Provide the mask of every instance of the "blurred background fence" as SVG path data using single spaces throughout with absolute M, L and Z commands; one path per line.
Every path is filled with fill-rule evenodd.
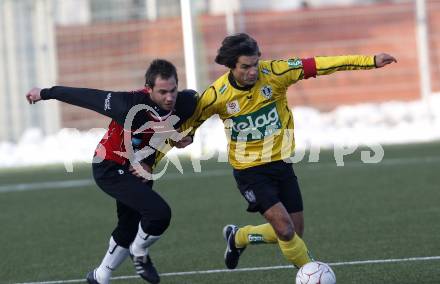
M 40 104 L 33 108 L 26 107 L 24 93 L 32 86 L 68 85 L 113 90 L 131 90 L 143 87 L 145 70 L 152 59 L 160 57 L 172 61 L 178 68 L 181 89 L 186 87 L 185 63 L 180 1 L 176 0 L 0 0 L 0 140 L 17 140 L 26 128 L 41 127 L 48 135 L 63 127 L 71 127 L 83 130 L 95 127 L 105 127 L 109 120 L 86 110 L 63 104 Z M 311 79 L 291 87 L 288 93 L 288 99 L 291 106 L 309 106 L 324 111 L 329 111 L 340 105 L 396 100 L 401 101 L 420 99 L 420 83 L 416 12 L 415 1 L 363 1 L 349 0 L 311 1 L 256 0 L 252 1 L 222 0 L 192 0 L 191 4 L 193 17 L 197 88 L 201 92 L 219 75 L 226 71 L 225 67 L 214 64 L 215 54 L 222 40 L 228 33 L 247 32 L 259 41 L 263 59 L 283 59 L 295 56 L 306 57 L 317 55 L 370 54 L 386 52 L 395 56 L 399 61 L 397 65 L 372 72 L 345 72 L 331 78 Z M 440 0 L 426 0 L 428 38 L 430 80 L 433 92 L 440 92 Z

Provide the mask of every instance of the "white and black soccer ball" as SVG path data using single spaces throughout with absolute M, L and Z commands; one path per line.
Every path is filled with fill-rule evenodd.
M 333 271 L 330 266 L 322 262 L 315 261 L 317 262 L 312 262 L 308 263 L 301 267 L 297 273 L 296 278 L 296 284 L 336 284 L 336 277 Z

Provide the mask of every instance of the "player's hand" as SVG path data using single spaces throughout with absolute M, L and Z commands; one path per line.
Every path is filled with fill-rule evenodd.
M 188 146 L 193 143 L 193 139 L 192 136 L 186 136 L 184 137 L 180 140 L 174 143 L 174 146 L 177 148 L 184 148 Z
M 40 96 L 41 90 L 40 88 L 33 88 L 26 94 L 26 98 L 29 103 L 30 104 L 34 104 L 39 101 L 41 100 L 41 94 Z
M 143 182 L 148 182 L 151 178 L 152 171 L 152 167 L 142 162 L 140 163 L 130 165 L 129 169 L 130 173 L 131 173 L 137 177 L 143 179 Z
M 379 68 L 384 67 L 384 66 L 392 63 L 393 62 L 397 63 L 397 61 L 394 57 L 390 55 L 385 53 L 380 53 L 382 54 L 377 54 L 375 57 L 375 64 L 377 68 Z

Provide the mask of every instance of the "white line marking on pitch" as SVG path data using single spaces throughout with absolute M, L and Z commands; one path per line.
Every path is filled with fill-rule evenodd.
M 225 273 L 255 271 L 273 270 L 280 269 L 284 269 L 293 268 L 293 265 L 286 265 L 282 266 L 277 266 L 245 268 L 237 269 L 233 270 L 223 269 L 197 271 L 177 272 L 163 273 L 159 275 L 163 277 L 172 276 L 197 275 L 204 274 Z M 390 263 L 406 262 L 417 261 L 423 261 L 440 260 L 440 256 L 433 256 L 429 257 L 416 257 L 396 259 L 369 260 L 360 261 L 356 261 L 340 262 L 329 263 L 330 266 L 336 266 L 359 265 L 371 264 Z M 15 283 L 16 284 L 46 284 L 69 283 L 77 283 L 84 282 L 86 279 L 74 279 L 72 280 L 61 280 L 53 281 L 37 282 Z M 136 275 L 134 276 L 120 276 L 110 278 L 113 280 L 122 280 L 140 278 Z

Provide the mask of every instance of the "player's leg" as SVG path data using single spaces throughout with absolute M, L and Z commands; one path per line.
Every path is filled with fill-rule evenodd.
M 151 188 L 153 182 L 144 183 L 142 179 L 136 177 L 129 172 L 127 167 L 123 167 L 113 163 L 104 161 L 103 163 L 111 164 L 105 170 L 105 175 L 103 175 L 94 167 L 94 174 L 97 184 L 107 193 L 131 209 L 139 213 L 140 217 L 140 221 L 137 225 L 137 229 L 134 239 L 129 248 L 137 273 L 144 279 L 152 283 L 159 283 L 159 276 L 152 263 L 149 255 L 148 248 L 157 241 L 169 226 L 171 218 L 171 212 L 170 208 L 164 199 Z
M 286 164 L 281 161 L 276 162 L 240 171 L 235 170 L 234 174 L 239 190 L 249 203 L 248 211 L 253 212 L 259 212 L 270 222 L 257 226 L 246 226 L 238 229 L 235 225 L 227 225 L 224 229 L 224 235 L 227 242 L 227 248 L 225 254 L 225 262 L 227 267 L 232 269 L 237 266 L 239 257 L 247 245 L 255 243 L 279 243 L 281 249 L 288 259 L 299 266 L 306 262 L 310 262 L 304 242 L 300 238 L 303 226 L 302 215 L 302 199 L 297 182 L 290 164 Z M 299 237 L 295 232 L 295 225 L 298 224 L 299 230 Z M 284 204 L 288 207 L 288 212 Z
M 269 223 L 258 225 L 249 225 L 239 228 L 235 235 L 235 242 L 237 246 L 241 248 L 246 246 L 250 244 L 273 243 L 277 243 L 277 236 L 273 228 Z
M 161 236 L 169 226 L 171 218 L 171 210 L 166 201 L 149 186 L 144 183 L 138 178 L 128 173 L 126 183 L 126 187 L 123 195 L 118 198 L 119 200 L 138 212 L 141 216 L 135 237 L 129 248 L 130 252 L 137 274 L 150 283 L 159 283 L 160 279 L 158 274 L 151 260 L 149 252 L 149 247 L 153 245 Z
M 300 267 L 309 262 L 312 261 L 307 248 L 304 242 L 299 235 L 295 233 L 294 226 L 289 214 L 282 203 L 280 202 L 267 209 L 263 214 L 266 219 L 272 226 L 278 238 L 278 244 L 282 252 L 286 259 L 296 266 Z
M 118 221 L 117 225 L 113 232 L 109 242 L 109 247 L 98 268 L 97 268 L 87 276 L 89 283 L 96 284 L 91 279 L 95 279 L 102 284 L 108 283 L 112 273 L 114 271 L 118 268 L 129 255 L 129 246 L 133 241 L 136 235 L 140 218 L 140 214 L 136 211 L 116 200 Z
M 235 225 L 231 224 L 227 225 L 223 228 L 223 236 L 227 244 L 224 257 L 226 266 L 230 269 L 234 269 L 237 267 L 240 255 L 241 255 L 248 245 L 252 244 L 271 243 L 277 243 L 277 237 L 271 225 L 267 223 L 266 224 L 258 225 L 257 226 L 249 225 L 239 228 Z
M 137 274 L 150 283 L 159 283 L 160 279 L 158 274 L 151 260 L 149 252 L 149 247 L 153 245 L 161 236 L 169 226 L 171 218 L 171 209 L 162 197 L 139 179 L 131 175 L 127 179 L 124 196 L 118 197 L 120 201 L 135 209 L 141 216 L 135 237 L 129 248 L 130 252 Z
M 304 232 L 304 216 L 302 210 L 301 212 L 289 213 L 290 217 L 294 225 L 295 231 L 302 239 Z
M 297 178 L 294 172 L 291 164 L 281 162 L 277 164 L 279 175 L 277 176 L 279 189 L 279 196 L 282 205 L 278 206 L 277 212 L 269 212 L 277 207 L 272 208 L 265 213 L 266 220 L 267 218 L 276 219 L 272 225 L 279 223 L 278 227 L 282 228 L 287 226 L 290 229 L 286 230 L 291 233 L 284 236 L 279 235 L 279 245 L 285 257 L 295 265 L 299 267 L 308 262 L 313 261 L 308 250 L 302 239 L 301 240 L 304 230 L 303 205 L 302 198 Z M 295 232 L 290 232 L 292 226 Z M 271 216 L 266 216 L 270 214 Z
M 280 189 L 279 193 L 280 199 L 286 209 L 289 213 L 291 219 L 294 225 L 295 231 L 300 237 L 303 237 L 304 229 L 303 201 L 297 177 L 296 176 L 291 165 L 286 163 L 284 164 L 280 164 L 280 171 L 279 185 Z
M 234 170 L 234 176 L 236 180 L 238 188 L 243 197 L 247 200 L 248 204 L 247 212 L 258 212 L 262 213 L 279 201 L 276 191 L 277 189 L 277 182 L 272 180 L 272 178 L 264 174 L 272 165 L 265 165 L 244 170 Z M 255 226 L 250 225 L 239 228 L 234 225 L 228 225 L 224 227 L 223 232 L 224 237 L 227 243 L 225 254 L 225 264 L 229 269 L 233 269 L 238 265 L 239 257 L 248 245 L 263 243 L 277 243 L 277 237 L 271 225 L 267 223 Z
M 224 229 L 224 235 L 227 242 L 227 248 L 225 254 L 225 260 L 226 266 L 230 269 L 234 269 L 238 264 L 239 258 L 247 245 L 261 243 L 278 243 L 279 246 L 286 259 L 299 268 L 306 263 L 312 261 L 308 250 L 304 242 L 299 235 L 295 233 L 294 225 L 287 211 L 281 202 L 279 202 L 265 211 L 263 215 L 269 223 L 256 226 L 247 226 L 240 228 L 234 225 L 227 225 Z
M 130 245 L 134 240 L 136 236 L 138 229 L 138 225 L 141 219 L 141 215 L 135 210 L 121 202 L 118 199 L 116 202 L 117 207 L 117 211 L 118 221 L 116 228 L 112 231 L 112 236 L 119 245 L 127 249 L 128 249 Z
M 243 170 L 235 170 L 234 174 L 239 190 L 248 202 L 248 207 L 247 211 L 252 212 L 259 212 L 263 215 L 267 210 L 280 201 L 279 191 L 280 169 L 281 166 L 281 174 L 284 174 L 284 165 L 278 165 L 282 162 L 275 162 Z M 245 247 L 250 244 L 259 243 L 277 243 L 278 237 L 270 223 L 255 226 L 250 225 L 239 228 L 235 235 L 235 242 L 237 247 Z

